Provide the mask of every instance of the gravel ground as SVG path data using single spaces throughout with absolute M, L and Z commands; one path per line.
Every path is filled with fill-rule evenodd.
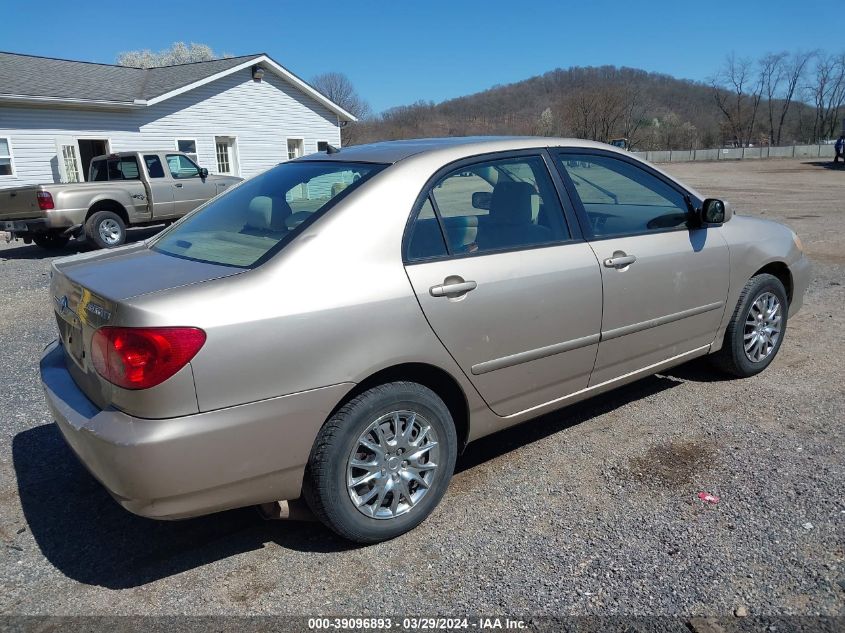
M 845 172 L 818 164 L 774 161 L 672 165 L 668 169 L 705 193 L 728 197 L 739 211 L 784 221 L 798 232 L 816 266 L 803 311 L 792 321 L 779 357 L 765 373 L 749 380 L 723 380 L 698 361 L 470 445 L 442 505 L 422 527 L 392 542 L 368 547 L 351 547 L 317 524 L 264 522 L 250 508 L 184 522 L 162 523 L 138 518 L 122 510 L 80 466 L 50 422 L 37 379 L 38 353 L 54 336 L 44 252 L 20 243 L 0 246 L 0 321 L 3 333 L 0 370 L 0 536 L 3 546 L 0 578 L 1 614 L 369 614 L 730 615 L 744 609 L 751 615 L 845 615 L 845 467 L 843 434 L 845 342 L 842 236 L 845 229 Z M 715 506 L 696 499 L 700 490 L 720 496 Z

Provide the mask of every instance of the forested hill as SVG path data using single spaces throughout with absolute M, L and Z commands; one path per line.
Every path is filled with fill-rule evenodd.
M 559 69 L 515 83 L 495 86 L 489 90 L 439 103 L 425 102 L 394 108 L 356 126 L 352 140 L 357 143 L 386 139 L 484 134 L 505 134 L 570 136 L 606 141 L 616 138 L 627 138 L 632 146 L 638 149 L 709 147 L 722 145 L 731 135 L 722 123 L 722 114 L 714 97 L 714 88 L 707 84 L 631 68 L 604 66 Z M 784 132 L 797 135 L 799 111 L 808 109 L 802 104 L 793 104 Z M 758 114 L 762 133 L 767 102 L 762 98 Z

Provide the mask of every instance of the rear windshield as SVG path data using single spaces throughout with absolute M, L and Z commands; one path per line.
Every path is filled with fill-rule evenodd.
M 375 164 L 317 161 L 284 163 L 240 185 L 185 218 L 154 240 L 152 249 L 166 254 L 210 263 L 241 267 L 254 267 L 266 260 L 295 235 L 303 224 L 335 203 L 385 166 Z

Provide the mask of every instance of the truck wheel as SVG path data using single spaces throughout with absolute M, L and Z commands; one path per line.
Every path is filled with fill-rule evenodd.
M 47 250 L 55 250 L 63 248 L 69 242 L 69 237 L 62 234 L 62 232 L 47 232 L 49 233 L 38 234 L 33 236 L 33 242 L 38 246 Z
M 126 236 L 126 227 L 121 217 L 112 211 L 100 211 L 91 215 L 85 223 L 85 236 L 100 248 L 113 248 L 121 245 L 125 242 Z
M 344 538 L 361 543 L 373 543 L 393 538 L 414 528 L 430 514 L 443 496 L 454 469 L 457 449 L 456 431 L 448 408 L 436 394 L 424 386 L 409 382 L 394 382 L 372 388 L 351 400 L 329 419 L 318 434 L 306 468 L 303 492 L 308 505 L 321 521 Z

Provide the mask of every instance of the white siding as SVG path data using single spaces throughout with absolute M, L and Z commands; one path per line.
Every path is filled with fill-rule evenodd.
M 0 106 L 0 137 L 10 137 L 14 159 L 15 176 L 0 178 L 0 187 L 59 181 L 56 147 L 56 137 L 85 137 L 108 138 L 112 151 L 175 149 L 176 138 L 196 138 L 199 163 L 213 173 L 217 171 L 214 136 L 236 136 L 240 176 L 250 177 L 287 158 L 287 138 L 303 138 L 306 153 L 316 152 L 317 140 L 340 146 L 340 131 L 335 114 L 288 83 L 267 72 L 262 82 L 253 82 L 250 69 L 246 69 L 153 106 L 127 112 L 117 112 L 51 108 L 9 108 Z

